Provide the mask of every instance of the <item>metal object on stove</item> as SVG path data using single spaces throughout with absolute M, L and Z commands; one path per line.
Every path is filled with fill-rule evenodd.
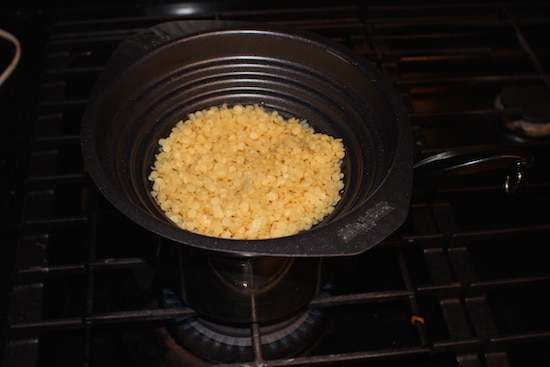
M 205 359 L 224 362 L 249 360 L 254 354 L 249 325 L 260 327 L 262 336 L 258 344 L 265 349 L 263 354 L 272 358 L 289 357 L 306 348 L 319 337 L 321 322 L 320 312 L 307 306 L 319 292 L 321 281 L 322 259 L 310 257 L 246 256 L 229 255 L 165 242 L 159 251 L 159 276 L 164 287 L 162 301 L 165 306 L 191 307 L 197 314 L 181 318 L 170 328 L 171 334 L 185 347 Z
M 317 294 L 320 289 L 322 260 L 320 258 L 304 257 L 245 256 L 229 255 L 166 242 L 160 249 L 158 269 L 165 284 L 179 295 L 182 301 L 204 317 L 226 323 L 245 324 L 253 322 L 262 324 L 277 322 L 294 316 L 298 313 L 303 312 L 309 303 Z

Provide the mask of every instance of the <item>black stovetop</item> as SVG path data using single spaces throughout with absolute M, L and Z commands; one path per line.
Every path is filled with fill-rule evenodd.
M 103 199 L 87 176 L 80 152 L 79 132 L 82 115 L 94 83 L 117 44 L 137 30 L 172 19 L 230 19 L 264 21 L 310 30 L 339 41 L 378 66 L 393 82 L 408 111 L 413 129 L 416 161 L 444 152 L 475 154 L 489 159 L 415 182 L 409 215 L 404 225 L 381 244 L 358 256 L 326 260 L 326 285 L 310 307 L 323 313 L 324 327 L 313 345 L 299 355 L 268 360 L 260 349 L 247 361 L 225 365 L 308 366 L 550 366 L 550 268 L 545 257 L 550 231 L 550 138 L 519 136 L 504 127 L 506 122 L 521 120 L 525 108 L 512 104 L 499 109 L 494 106 L 503 89 L 519 88 L 519 94 L 548 89 L 550 65 L 550 3 L 540 2 L 488 2 L 478 3 L 407 5 L 264 5 L 188 3 L 178 6 L 139 5 L 9 10 L 0 20 L 22 41 L 24 53 L 18 70 L 0 90 L 2 141 L 2 191 L 2 267 L 2 320 L 8 321 L 2 335 L 3 366 L 182 366 L 217 365 L 199 360 L 176 344 L 171 327 L 194 313 L 183 305 L 163 304 L 159 295 L 165 291 L 155 278 L 154 259 L 160 239 L 126 219 Z M 506 193 L 503 186 L 507 173 L 514 179 L 514 156 L 533 161 L 514 193 Z

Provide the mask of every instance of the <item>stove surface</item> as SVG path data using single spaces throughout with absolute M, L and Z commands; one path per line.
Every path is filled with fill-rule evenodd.
M 1 89 L 2 151 L 3 196 L 6 230 L 2 229 L 2 279 L 1 312 L 6 325 L 2 334 L 2 366 L 206 366 L 223 364 L 199 357 L 179 344 L 177 325 L 188 325 L 196 315 L 193 310 L 178 302 L 166 301 L 166 286 L 156 277 L 155 261 L 157 250 L 166 241 L 128 221 L 103 198 L 89 178 L 80 151 L 80 122 L 91 91 L 107 60 L 119 42 L 138 30 L 173 19 L 218 19 L 268 22 L 309 30 L 336 40 L 372 62 L 392 80 L 408 111 L 411 121 L 417 166 L 409 216 L 401 228 L 377 246 L 359 256 L 325 259 L 322 290 L 310 305 L 312 318 L 323 320 L 304 333 L 317 336 L 294 356 L 280 356 L 267 350 L 275 344 L 264 336 L 279 333 L 290 335 L 301 327 L 299 323 L 270 332 L 252 323 L 243 330 L 226 329 L 251 350 L 241 360 L 225 361 L 225 366 L 458 366 L 463 367 L 550 366 L 550 268 L 545 257 L 550 231 L 550 136 L 540 133 L 536 137 L 516 128 L 538 108 L 503 102 L 512 94 L 523 95 L 542 89 L 536 99 L 548 97 L 550 61 L 550 4 L 545 2 L 498 2 L 413 5 L 308 4 L 250 5 L 243 2 L 218 4 L 206 2 L 154 5 L 148 3 L 11 11 L 0 19 L 22 42 L 24 52 L 19 69 Z M 545 119 L 535 122 L 538 133 L 545 130 Z M 215 335 L 221 349 L 228 344 Z M 203 321 L 194 330 L 207 330 Z

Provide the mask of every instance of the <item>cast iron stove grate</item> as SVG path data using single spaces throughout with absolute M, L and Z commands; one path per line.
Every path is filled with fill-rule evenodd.
M 519 136 L 504 127 L 504 121 L 521 119 L 522 108 L 505 106 L 495 109 L 495 101 L 503 87 L 533 85 L 548 87 L 550 20 L 548 3 L 489 3 L 448 5 L 299 8 L 231 11 L 206 9 L 176 19 L 229 19 L 269 21 L 312 30 L 342 42 L 380 67 L 395 84 L 410 112 L 418 161 L 429 155 L 466 148 L 479 152 L 517 150 L 534 158 L 534 163 L 513 195 L 505 193 L 502 187 L 506 173 L 499 167 L 472 173 L 462 169 L 415 184 L 409 217 L 403 227 L 386 241 L 358 257 L 327 260 L 327 290 L 311 303 L 330 317 L 330 326 L 307 351 L 292 358 L 266 359 L 260 347 L 246 365 L 291 366 L 550 366 L 550 268 L 544 256 L 550 233 L 550 139 Z M 194 314 L 186 307 L 161 307 L 154 293 L 154 271 L 150 264 L 160 239 L 136 226 L 111 207 L 98 193 L 87 176 L 80 154 L 79 133 L 81 118 L 92 86 L 117 43 L 137 30 L 176 17 L 164 12 L 174 8 L 135 8 L 132 16 L 81 18 L 77 15 L 52 22 L 41 87 L 42 95 L 36 118 L 34 140 L 29 147 L 29 164 L 10 304 L 9 325 L 5 333 L 3 366 L 187 366 L 216 364 L 199 360 L 175 344 L 167 331 L 173 320 Z M 251 325 L 252 340 L 258 340 L 260 331 Z

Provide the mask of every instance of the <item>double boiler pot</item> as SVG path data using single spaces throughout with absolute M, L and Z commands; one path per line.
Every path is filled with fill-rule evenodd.
M 407 114 L 392 86 L 372 64 L 341 45 L 309 32 L 264 24 L 223 21 L 173 21 L 146 29 L 123 41 L 113 54 L 97 83 L 87 107 L 82 125 L 82 150 L 90 175 L 101 192 L 118 210 L 135 222 L 165 239 L 159 259 L 159 270 L 173 285 L 181 299 L 200 314 L 212 319 L 263 322 L 282 319 L 303 309 L 319 290 L 322 258 L 329 256 L 349 256 L 368 250 L 397 229 L 407 217 L 412 181 L 412 148 Z M 158 147 L 159 138 L 167 136 L 175 123 L 193 112 L 222 104 L 255 104 L 278 111 L 282 116 L 303 118 L 317 131 L 342 139 L 346 152 L 343 162 L 344 186 L 340 201 L 330 215 L 311 229 L 287 237 L 255 240 L 239 240 L 215 238 L 183 230 L 169 220 L 151 195 L 151 183 L 148 178 Z

